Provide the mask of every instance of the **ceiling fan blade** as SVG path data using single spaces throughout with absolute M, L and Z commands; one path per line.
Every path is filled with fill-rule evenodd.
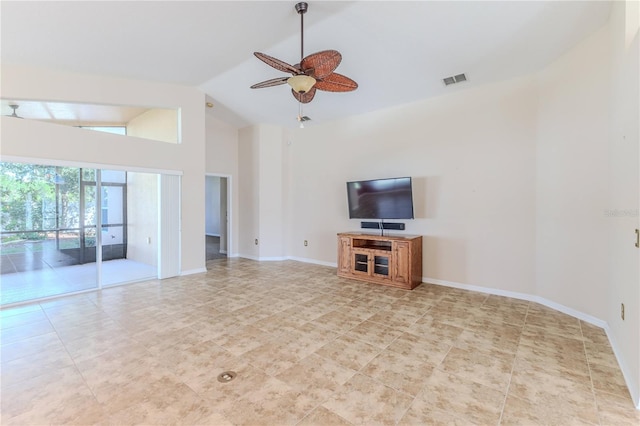
M 314 88 L 325 91 L 334 92 L 343 92 L 352 91 L 358 88 L 358 84 L 353 80 L 343 75 L 336 73 L 332 73 L 323 79 L 315 82 Z
M 260 52 L 254 52 L 254 55 L 268 65 L 278 70 L 291 73 L 295 75 L 299 74 L 301 72 L 297 68 L 283 61 Z
M 276 78 L 257 83 L 249 87 L 253 89 L 270 87 L 285 84 L 290 77 L 279 77 L 281 78 Z
M 335 50 L 327 50 L 319 52 L 307 56 L 301 61 L 300 66 L 305 73 L 313 76 L 317 79 L 323 79 L 334 71 L 340 63 L 342 58 L 341 54 Z
M 316 88 L 312 87 L 308 92 L 302 93 L 295 92 L 293 89 L 291 90 L 293 95 L 299 102 L 304 103 L 309 103 L 314 97 L 316 92 Z

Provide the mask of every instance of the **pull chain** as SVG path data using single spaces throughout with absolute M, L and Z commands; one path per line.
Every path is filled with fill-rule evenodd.
M 297 118 L 300 124 L 299 123 L 299 128 L 304 128 L 303 118 L 302 103 L 303 102 L 299 102 L 299 107 L 298 118 Z

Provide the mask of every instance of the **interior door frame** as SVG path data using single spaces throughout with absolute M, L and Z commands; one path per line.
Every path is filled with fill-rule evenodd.
M 228 258 L 233 252 L 233 242 L 232 233 L 233 225 L 232 227 L 233 214 L 232 175 L 219 173 L 205 173 L 205 181 L 207 177 L 213 177 L 226 178 L 227 185 L 227 189 L 226 193 L 227 201 L 226 234 L 227 236 L 226 241 L 227 245 L 226 250 Z M 206 205 L 205 207 L 205 223 L 206 221 Z M 206 183 L 205 186 L 206 189 Z

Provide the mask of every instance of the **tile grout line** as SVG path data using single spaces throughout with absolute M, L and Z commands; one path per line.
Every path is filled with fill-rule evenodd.
M 591 392 L 595 406 L 598 417 L 598 421 L 601 426 L 603 423 L 597 397 L 593 380 L 593 375 L 591 365 L 587 351 L 584 333 L 583 330 L 582 321 L 579 321 L 581 335 L 582 339 L 583 349 L 587 366 L 589 373 L 589 378 L 591 386 Z
M 194 280 L 190 281 L 186 280 L 180 280 L 174 281 L 178 284 L 174 286 L 174 282 L 167 283 L 171 285 L 160 288 L 153 287 L 153 289 L 145 290 L 137 296 L 135 298 L 140 301 L 152 300 L 153 297 L 157 298 L 158 302 L 156 305 L 161 310 L 168 309 L 167 313 L 170 317 L 167 321 L 167 325 L 170 325 L 171 318 L 179 322 L 182 326 L 190 328 L 195 328 L 202 322 L 193 323 L 193 319 L 189 319 L 184 315 L 184 311 L 193 308 L 204 306 L 213 302 L 216 298 L 210 298 L 206 293 L 214 289 L 218 286 L 226 290 L 230 290 L 243 282 L 238 277 L 230 276 L 230 280 L 221 279 L 214 281 L 213 277 L 207 276 L 206 281 L 210 281 L 211 285 L 210 286 L 199 283 L 205 280 Z M 513 377 L 517 360 L 523 358 L 518 358 L 518 348 L 525 348 L 522 345 L 525 339 L 523 339 L 523 331 L 527 325 L 527 318 L 528 318 L 535 323 L 540 323 L 537 313 L 540 313 L 531 302 L 526 304 L 526 310 L 524 314 L 524 321 L 519 323 L 520 332 L 518 338 L 515 352 L 512 358 L 513 362 L 509 379 L 503 399 L 498 422 L 501 423 L 505 420 L 504 416 L 507 406 L 506 401 L 508 400 L 509 392 L 515 390 L 511 388 L 511 384 L 517 385 L 513 381 Z M 114 307 L 118 297 L 110 298 L 107 304 L 99 306 L 94 297 L 87 297 L 98 311 L 105 313 L 107 317 L 112 318 L 115 323 L 121 326 L 129 319 L 134 319 L 129 315 L 121 316 L 117 316 L 119 311 L 120 310 L 114 309 Z M 384 376 L 381 375 L 377 378 L 366 375 L 362 372 L 373 360 L 368 360 L 363 366 L 358 368 L 359 369 L 352 374 L 362 374 L 373 381 L 370 383 L 377 383 L 386 388 L 394 389 L 395 391 L 404 395 L 409 395 L 396 388 L 399 382 L 386 380 Z M 373 359 L 385 351 L 389 350 L 389 347 L 401 337 L 404 333 L 408 333 L 407 330 L 427 315 L 427 312 L 437 305 L 433 305 L 416 320 L 412 322 L 410 326 L 394 327 L 390 328 L 401 333 L 396 336 L 386 345 L 384 349 L 380 349 L 378 346 L 372 345 L 375 349 L 376 353 Z M 318 330 L 322 329 L 334 333 L 332 339 L 324 343 L 322 347 L 333 342 L 341 337 L 346 335 L 351 330 L 369 319 L 370 317 L 361 321 L 356 325 L 348 330 L 335 329 L 328 326 L 326 328 L 314 323 L 313 321 L 304 321 L 305 325 L 311 325 L 315 326 L 312 331 L 317 328 Z M 462 329 L 465 330 L 472 330 L 472 326 L 479 330 L 483 323 L 480 321 L 484 316 L 485 312 L 476 311 L 474 310 L 469 320 L 466 320 L 465 325 Z M 327 278 L 327 281 L 331 283 L 325 287 L 327 290 L 322 292 L 322 294 L 313 294 L 309 293 L 309 299 L 305 298 L 295 303 L 296 306 L 306 302 L 312 300 L 316 297 L 323 297 L 331 293 L 339 290 L 339 286 Z M 411 409 L 411 408 L 416 402 L 420 393 L 429 388 L 429 385 L 425 382 L 421 389 L 417 394 L 410 399 L 409 398 L 405 401 L 407 404 L 405 409 L 399 413 L 396 423 L 400 422 L 407 414 Z M 296 424 L 300 424 L 304 419 L 308 419 L 311 414 L 321 406 L 325 402 L 322 402 L 308 410 L 303 411 L 299 411 L 301 418 L 296 421 Z M 448 349 L 446 353 L 439 362 L 437 368 L 441 371 L 444 361 L 454 347 L 456 341 L 462 341 L 459 334 L 456 339 L 450 340 L 454 343 L 448 343 Z M 68 322 L 64 321 L 58 323 L 59 327 L 53 327 L 58 339 L 61 343 L 60 332 L 65 336 L 69 334 L 66 330 L 65 324 Z M 217 314 L 230 316 L 237 315 L 245 315 L 249 311 L 241 311 L 236 310 L 227 312 L 218 311 Z M 365 296 L 360 300 L 353 300 L 354 304 L 360 302 L 364 304 L 372 302 L 375 298 L 375 294 L 371 293 L 367 293 L 372 297 Z M 442 407 L 435 410 L 441 412 L 440 415 L 446 414 L 459 419 L 455 410 L 453 411 L 448 411 L 452 408 L 446 410 Z M 586 356 L 586 342 L 584 339 L 586 329 L 581 322 L 580 325 L 580 332 L 582 336 L 582 342 L 583 340 L 582 348 Z M 271 274 L 271 269 L 267 269 L 268 274 L 266 279 L 269 284 L 280 279 L 276 274 Z M 47 321 L 48 320 L 52 326 L 51 318 L 55 318 L 56 310 L 48 310 L 49 313 L 45 312 Z M 377 313 L 384 312 L 384 308 L 379 308 L 380 305 L 375 304 L 369 308 Z M 305 358 L 307 358 L 313 354 L 325 359 L 335 362 L 335 361 L 318 354 L 317 353 L 319 349 L 316 349 L 312 354 L 308 354 Z M 145 317 L 149 317 L 153 324 L 153 311 L 145 310 Z M 241 416 L 236 416 L 235 414 L 227 419 L 233 419 L 235 423 L 242 422 L 238 419 L 245 417 Z M 591 369 L 591 364 L 588 365 L 590 374 L 590 378 L 592 385 L 592 392 L 595 392 L 595 388 L 593 388 L 593 379 Z M 496 319 L 506 317 L 513 320 L 514 316 L 508 316 L 505 311 L 505 316 L 501 315 L 496 315 Z M 174 301 L 176 306 L 180 306 L 180 308 L 172 308 L 170 305 L 172 298 L 176 298 Z M 429 415 L 428 410 L 422 414 L 418 412 L 414 413 L 425 418 Z M 133 312 L 129 310 L 137 304 L 135 302 L 128 305 L 126 312 Z M 113 295 L 127 296 L 124 291 L 119 291 Z M 422 345 L 429 344 L 429 342 L 421 338 L 419 344 Z M 244 321 L 242 326 L 247 326 L 256 327 L 253 321 L 244 325 Z M 356 341 L 362 342 L 370 345 L 372 344 L 358 338 L 352 338 Z M 68 351 L 67 346 L 63 342 L 63 346 L 68 356 L 70 356 L 69 349 Z M 477 298 L 470 297 L 468 298 L 461 298 L 461 302 L 463 300 L 477 300 Z M 511 335 L 508 343 L 509 347 L 515 339 Z M 379 323 L 372 321 L 371 323 L 373 326 L 372 330 L 374 330 Z M 185 293 L 190 289 L 197 289 L 196 293 Z M 229 295 L 239 295 L 242 293 L 229 291 Z M 489 298 L 485 297 L 484 301 L 482 302 L 482 306 L 489 302 Z M 152 353 L 160 359 L 159 352 L 154 350 Z M 293 281 L 299 281 L 305 278 L 303 277 L 296 277 Z M 72 357 L 71 358 L 77 371 L 76 360 Z M 495 395 L 499 397 L 495 399 L 496 403 L 500 401 L 500 395 Z M 294 286 L 293 290 L 302 289 L 302 286 L 298 287 Z M 307 327 L 302 331 L 307 332 L 312 328 Z M 494 310 L 499 308 L 503 305 L 495 305 Z M 221 411 L 220 413 L 223 418 L 228 418 Z M 145 338 L 145 342 L 153 343 L 154 342 Z M 337 390 L 333 390 L 329 395 L 334 395 Z M 250 294 L 253 290 L 247 287 L 247 290 Z M 424 294 L 416 295 L 416 297 L 422 298 Z M 352 375 L 350 379 L 346 379 L 345 384 L 354 377 Z M 105 412 L 105 420 L 109 421 L 106 415 L 110 414 Z M 151 349 L 146 348 L 146 344 L 141 345 L 149 351 Z M 341 418 L 343 418 L 331 410 L 332 413 Z M 436 333 L 437 329 L 433 327 L 433 333 Z M 462 307 L 465 308 L 469 304 L 463 304 Z M 384 380 L 390 383 L 389 385 L 385 384 L 383 380 Z M 123 323 L 121 323 L 115 320 L 116 317 Z M 473 357 L 469 360 L 473 365 Z M 550 317 L 550 319 L 555 321 L 555 317 Z M 513 335 L 515 335 L 517 330 L 513 330 Z M 84 375 L 80 373 L 85 383 Z M 539 399 L 538 397 L 532 396 L 533 399 Z M 261 293 L 260 297 L 267 295 L 262 293 Z M 194 390 L 196 395 L 202 396 Z M 209 402 L 209 398 L 202 398 Z M 346 415 L 349 413 L 345 411 L 342 413 Z M 574 417 L 575 421 L 579 419 L 579 417 Z M 311 338 L 317 334 L 312 333 Z M 597 403 L 597 398 L 595 398 L 595 393 L 593 393 L 594 397 Z M 147 304 L 145 304 L 143 309 L 146 309 Z M 273 294 L 279 294 L 278 290 Z M 160 330 L 160 329 L 154 326 L 154 329 Z M 187 385 L 189 389 L 193 390 L 189 385 Z M 589 362 L 589 358 L 587 356 L 587 362 Z M 438 415 L 434 411 L 434 416 Z M 517 308 L 521 313 L 520 307 Z M 159 344 L 159 341 L 153 344 Z M 416 377 L 415 374 L 410 377 Z M 224 284 L 228 282 L 232 284 Z M 190 284 L 198 284 L 194 286 Z M 245 308 L 237 308 L 241 310 Z M 161 321 L 165 321 L 163 317 Z M 425 327 L 425 331 L 429 330 Z M 437 332 L 439 336 L 441 332 Z M 525 343 L 529 343 L 528 339 Z M 201 343 L 193 343 L 197 345 Z M 397 372 L 401 370 L 393 370 Z M 508 306 L 504 305 L 505 309 Z M 461 377 L 468 377 L 466 376 L 458 376 Z M 241 358 L 245 355 L 243 354 L 240 358 Z M 394 420 L 397 418 L 393 416 Z M 257 271 L 253 271 L 254 274 Z M 491 307 L 488 304 L 487 307 Z M 44 309 L 41 306 L 40 309 Z M 401 310 L 401 307 L 397 308 Z M 335 310 L 331 311 L 335 313 Z M 491 343 L 489 340 L 487 343 Z M 331 399 L 331 396 L 327 397 Z M 449 407 L 451 406 L 447 405 L 445 406 Z M 135 341 L 136 339 L 131 338 Z M 203 300 L 199 303 L 197 302 Z M 245 318 L 244 316 L 240 318 Z M 176 347 L 178 346 L 176 342 Z M 112 316 L 112 314 L 116 316 Z
M 71 360 L 74 368 L 76 372 L 81 378 L 88 391 L 90 392 L 96 404 L 97 404 L 102 408 L 102 404 L 97 400 L 97 397 L 92 389 L 87 382 L 86 379 L 78 367 L 75 359 L 68 350 L 67 346 L 61 337 L 58 329 L 51 320 L 50 316 L 46 309 L 39 303 L 44 313 L 51 325 L 54 330 L 59 341 L 63 346 L 65 351 Z
M 518 342 L 514 356 L 513 363 L 509 379 L 509 382 L 506 389 L 505 396 L 503 401 L 502 408 L 498 422 L 498 425 L 502 424 L 502 420 L 504 415 L 504 411 L 506 407 L 506 403 L 508 398 L 511 387 L 511 383 L 513 378 L 513 373 L 515 369 L 518 357 L 518 351 L 526 323 L 530 308 L 530 302 L 527 303 L 527 308 L 524 319 L 521 329 L 520 334 L 518 337 Z

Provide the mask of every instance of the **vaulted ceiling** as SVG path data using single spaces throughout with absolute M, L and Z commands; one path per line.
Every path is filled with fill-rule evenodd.
M 1 5 L 1 58 L 3 64 L 19 64 L 93 74 L 180 84 L 198 87 L 215 103 L 213 114 L 238 127 L 259 123 L 271 123 L 290 127 L 297 126 L 298 104 L 287 85 L 254 90 L 249 88 L 254 83 L 286 74 L 271 68 L 253 56 L 255 50 L 294 64 L 300 61 L 300 21 L 292 1 L 2 1 Z M 339 50 L 344 57 L 337 71 L 352 78 L 360 84 L 356 91 L 344 93 L 318 92 L 312 102 L 304 106 L 304 113 L 318 123 L 415 101 L 535 72 L 548 64 L 606 23 L 612 4 L 608 1 L 308 1 L 309 9 L 305 17 L 305 54 L 327 49 Z M 445 87 L 441 79 L 465 72 L 469 81 Z

